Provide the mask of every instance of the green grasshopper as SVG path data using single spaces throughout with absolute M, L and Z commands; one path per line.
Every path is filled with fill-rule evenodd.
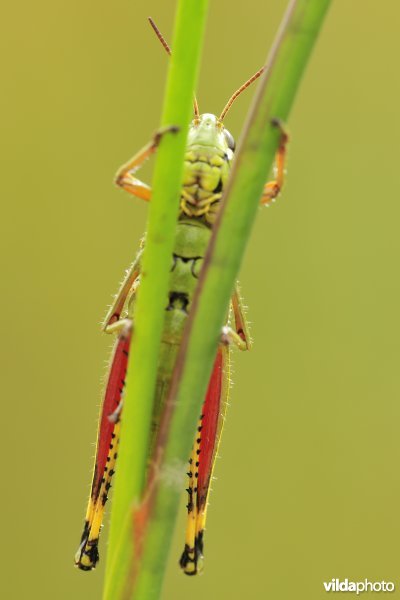
M 230 172 L 235 150 L 235 142 L 229 131 L 224 127 L 223 120 L 234 101 L 263 72 L 261 68 L 233 94 L 218 117 L 207 113 L 200 115 L 196 99 L 194 101 L 194 117 L 189 129 L 184 167 L 184 175 L 172 262 L 168 301 L 166 308 L 152 420 L 151 447 L 154 442 L 162 409 L 168 390 L 179 347 L 213 226 Z M 117 457 L 123 394 L 131 337 L 134 333 L 135 295 L 140 283 L 142 248 L 128 271 L 103 324 L 103 332 L 118 335 L 111 360 L 99 425 L 96 456 L 91 490 L 81 542 L 74 563 L 82 570 L 92 570 L 99 560 L 98 543 L 105 507 Z M 194 575 L 202 568 L 204 531 L 210 482 L 223 424 L 229 378 L 229 345 L 234 344 L 241 350 L 250 349 L 250 340 L 240 295 L 236 286 L 231 297 L 230 309 L 233 316 L 234 329 L 227 324 L 221 332 L 221 340 L 196 433 L 192 453 L 189 459 L 188 516 L 184 549 L 179 564 L 187 575 Z M 116 184 L 129 193 L 146 201 L 151 200 L 151 188 L 135 177 L 135 173 L 156 150 L 162 135 L 177 130 L 173 126 L 160 132 L 126 164 L 117 173 Z M 281 141 L 276 157 L 276 179 L 265 185 L 261 201 L 265 206 L 276 198 L 282 188 L 287 135 L 281 127 Z M 171 49 L 151 19 L 151 24 L 162 44 L 169 54 Z

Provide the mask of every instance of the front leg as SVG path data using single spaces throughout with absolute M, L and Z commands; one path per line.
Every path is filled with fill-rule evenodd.
M 268 205 L 276 199 L 280 192 L 284 184 L 285 166 L 287 149 L 287 145 L 289 138 L 288 134 L 282 122 L 278 119 L 272 119 L 272 125 L 279 128 L 281 133 L 280 142 L 275 159 L 275 179 L 265 184 L 263 194 L 261 200 L 261 204 Z
M 151 188 L 145 183 L 133 176 L 135 173 L 143 164 L 156 150 L 164 133 L 175 133 L 180 129 L 176 126 L 167 126 L 158 131 L 154 136 L 153 139 L 140 150 L 124 165 L 118 170 L 115 179 L 115 183 L 120 187 L 131 194 L 144 200 L 149 201 L 151 197 Z

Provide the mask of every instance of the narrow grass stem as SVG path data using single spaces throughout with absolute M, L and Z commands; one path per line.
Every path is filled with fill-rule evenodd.
M 116 600 L 134 598 L 150 600 L 158 597 L 157 592 L 147 591 L 133 595 L 132 586 L 134 575 L 132 571 L 137 565 L 134 559 L 138 549 L 134 547 L 133 524 L 132 517 L 134 508 L 142 494 L 147 465 L 150 426 L 161 336 L 167 295 L 171 257 L 175 234 L 183 169 L 183 158 L 186 142 L 187 128 L 192 116 L 193 94 L 196 84 L 208 0 L 179 0 L 173 42 L 173 52 L 170 64 L 161 126 L 174 125 L 179 127 L 179 133 L 166 135 L 162 138 L 157 154 L 153 183 L 153 193 L 150 205 L 146 241 L 142 264 L 141 284 L 135 306 L 134 332 L 126 384 L 127 393 L 124 402 L 121 437 L 111 516 L 111 525 L 104 595 L 104 600 Z M 162 580 L 162 573 L 158 573 L 157 578 Z M 162 552 L 167 555 L 168 547 Z

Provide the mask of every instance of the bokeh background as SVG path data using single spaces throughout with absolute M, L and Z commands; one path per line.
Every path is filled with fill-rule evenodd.
M 300 90 L 289 124 L 291 137 L 287 184 L 281 199 L 271 209 L 261 209 L 240 274 L 254 341 L 252 353 L 234 356 L 234 386 L 211 501 L 206 539 L 206 570 L 200 578 L 185 578 L 176 566 L 183 540 L 185 495 L 173 545 L 163 599 L 324 599 L 323 581 L 341 578 L 395 581 L 399 597 L 400 417 L 400 291 L 399 274 L 400 166 L 399 3 L 367 0 L 335 1 L 332 6 Z M 100 333 L 99 324 L 145 228 L 147 206 L 116 189 L 111 182 L 116 168 L 149 139 L 158 125 L 168 60 L 145 20 L 150 13 L 170 40 L 175 2 L 118 0 L 38 2 L 10 3 L 4 8 L 0 35 L 3 87 L 1 98 L 1 272 L 2 486 L 1 532 L 2 598 L 12 599 L 100 600 L 106 549 L 107 524 L 101 544 L 102 561 L 95 572 L 86 574 L 73 569 L 73 557 L 80 535 L 89 487 L 101 385 L 111 341 Z M 262 64 L 286 5 L 285 0 L 233 2 L 220 0 L 211 3 L 198 94 L 201 111 L 219 113 L 229 95 Z M 238 99 L 225 124 L 238 137 L 254 88 Z M 142 172 L 144 179 L 152 177 L 149 163 Z

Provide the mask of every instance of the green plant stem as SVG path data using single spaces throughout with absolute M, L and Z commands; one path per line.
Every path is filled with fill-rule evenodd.
M 128 368 L 127 391 L 124 403 L 121 437 L 111 516 L 111 524 L 104 596 L 104 600 L 132 599 L 132 564 L 135 568 L 132 525 L 133 509 L 142 494 L 148 458 L 149 436 L 158 359 L 170 271 L 170 264 L 174 241 L 183 171 L 183 161 L 188 125 L 192 116 L 193 91 L 196 85 L 208 0 L 179 0 L 173 42 L 173 53 L 170 64 L 161 126 L 176 125 L 181 129 L 178 134 L 168 134 L 162 138 L 157 154 L 153 183 L 153 192 L 150 204 L 146 241 L 142 264 L 141 283 L 135 306 L 134 332 Z M 144 595 L 136 594 L 135 598 L 150 600 L 159 597 L 146 591 Z
M 211 372 L 228 304 L 244 251 L 258 208 L 266 173 L 270 170 L 279 140 L 279 130 L 271 125 L 271 119 L 276 118 L 286 121 L 307 62 L 331 0 L 291 0 L 267 62 L 267 69 L 262 78 L 245 127 L 223 204 L 214 230 L 185 332 L 174 374 L 170 392 L 161 421 L 153 480 L 147 497 L 150 515 L 141 568 L 137 584 L 138 598 L 155 597 L 148 591 L 153 590 L 159 571 L 163 571 L 165 559 L 165 546 L 169 546 L 181 494 L 180 483 L 193 440 L 193 436 Z

